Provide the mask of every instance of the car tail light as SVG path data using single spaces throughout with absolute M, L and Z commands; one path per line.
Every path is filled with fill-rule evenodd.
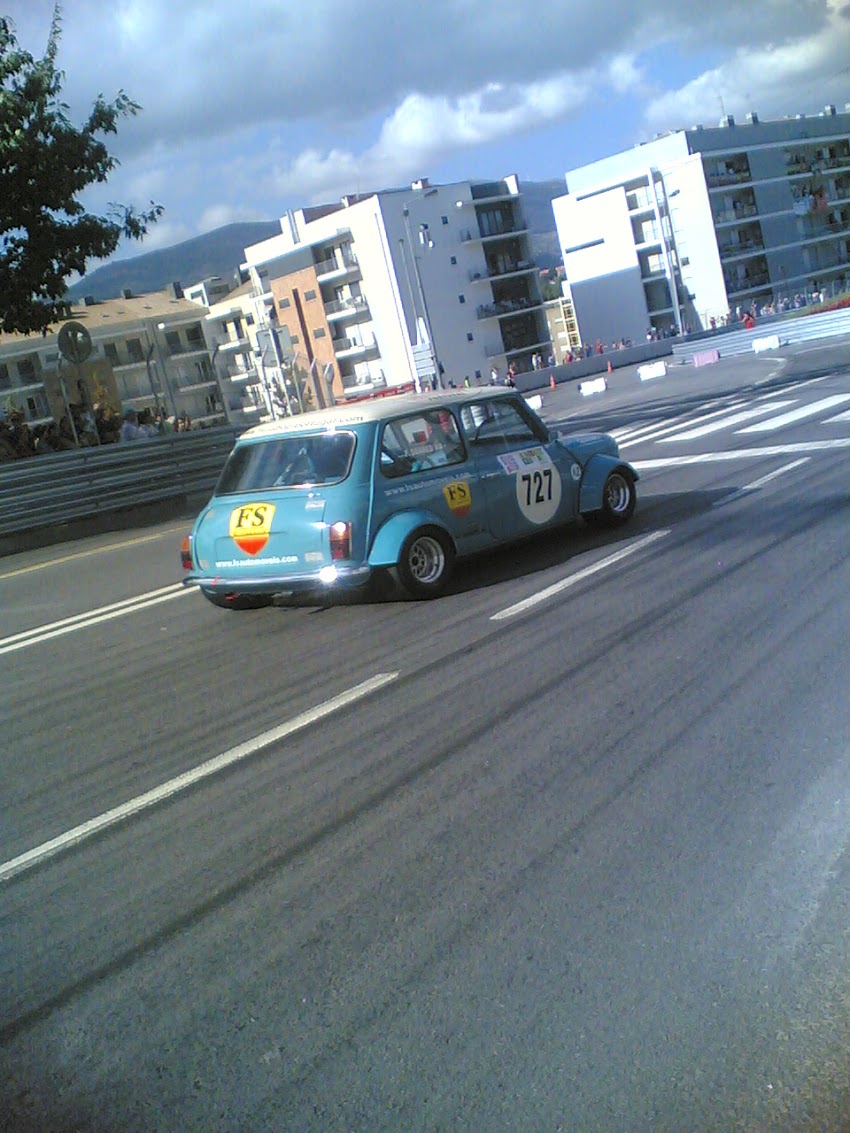
M 330 525 L 329 533 L 331 557 L 334 562 L 350 558 L 351 554 L 351 522 L 338 521 Z
M 184 536 L 180 543 L 181 561 L 183 570 L 191 570 L 193 567 L 192 552 L 192 540 L 191 536 Z

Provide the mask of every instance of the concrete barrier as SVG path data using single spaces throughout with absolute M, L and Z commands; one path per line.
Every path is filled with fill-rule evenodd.
M 757 353 L 767 350 L 774 350 L 779 348 L 780 342 L 778 334 L 754 339 L 752 343 L 752 350 Z
M 712 364 L 718 362 L 720 358 L 720 354 L 717 349 L 713 349 L 699 352 L 693 355 L 693 366 L 702 366 Z
M 598 393 L 603 392 L 607 389 L 607 383 L 604 377 L 598 378 L 579 383 L 578 388 L 581 395 L 586 396 Z
M 666 362 L 662 361 L 658 361 L 650 364 L 644 365 L 638 367 L 638 375 L 641 381 L 649 380 L 658 377 L 665 376 L 667 372 Z
M 540 394 L 524 398 L 528 405 L 533 411 L 538 412 L 542 409 L 543 403 L 543 398 Z

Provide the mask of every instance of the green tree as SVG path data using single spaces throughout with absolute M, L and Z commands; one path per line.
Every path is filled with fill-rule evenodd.
M 0 16 L 0 331 L 29 333 L 44 330 L 56 319 L 71 273 L 85 274 L 87 261 L 107 258 L 115 251 L 122 237 L 141 239 L 164 210 L 152 201 L 147 211 L 139 212 L 128 206 L 110 203 L 106 216 L 88 214 L 78 198 L 89 185 L 106 182 L 119 161 L 108 152 L 104 137 L 116 133 L 119 120 L 137 114 L 141 108 L 121 90 L 110 103 L 99 94 L 86 121 L 77 129 L 69 119 L 69 107 L 59 99 L 65 76 L 56 66 L 62 13 L 55 5 L 46 52 L 39 61 L 19 46 L 11 20 Z

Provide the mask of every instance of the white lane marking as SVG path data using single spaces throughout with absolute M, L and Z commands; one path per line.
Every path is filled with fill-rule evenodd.
M 74 560 L 108 552 L 123 549 L 159 539 L 165 536 L 190 529 L 192 521 L 190 520 L 180 526 L 166 527 L 155 534 L 136 537 L 94 548 L 68 554 L 23 567 L 18 567 L 0 574 L 0 581 L 10 578 L 55 566 L 61 565 Z
M 685 426 L 697 425 L 717 419 L 747 403 L 740 401 L 736 401 L 714 411 L 690 418 L 686 415 L 680 415 L 672 419 L 648 428 L 640 434 L 634 433 L 621 442 L 621 447 L 625 447 L 650 440 L 659 440 Z
M 0 639 L 0 655 L 12 652 L 109 620 L 170 600 L 192 591 L 180 584 L 174 584 L 169 586 L 99 608 L 93 611 L 77 614 L 53 623 L 49 623 Z
M 850 448 L 850 437 L 824 441 L 816 441 L 763 446 L 759 448 L 734 450 L 686 455 L 636 461 L 630 463 L 639 471 L 651 471 L 666 468 L 700 464 L 702 463 L 758 459 L 769 456 L 795 455 L 802 453 L 818 452 Z
M 492 615 L 491 620 L 504 620 L 522 613 L 603 570 L 617 563 L 670 533 L 669 529 L 664 529 L 640 538 L 603 559 L 559 581 L 521 601 Z
M 757 479 L 735 491 L 731 494 L 713 503 L 712 507 L 720 507 L 737 500 L 751 493 L 780 476 L 809 462 L 810 457 L 803 457 L 779 468 Z
M 834 395 L 806 405 L 774 418 L 751 425 L 738 431 L 741 434 L 747 434 L 772 431 L 805 418 L 810 417 L 850 400 L 850 393 L 840 395 Z
M 675 443 L 679 441 L 691 440 L 741 423 L 754 417 L 766 414 L 795 403 L 787 400 L 771 403 L 767 403 L 744 410 L 700 426 L 662 438 L 661 443 Z
M 205 779 L 248 758 L 262 749 L 307 727 L 384 687 L 398 678 L 399 672 L 379 673 L 342 693 L 300 714 L 284 724 L 265 732 L 126 802 L 0 865 L 0 884 L 58 854 L 82 843 L 102 831 L 119 823 L 172 797 Z
M 825 419 L 821 424 L 827 424 L 843 422 L 850 420 L 850 410 L 846 410 L 843 412 Z

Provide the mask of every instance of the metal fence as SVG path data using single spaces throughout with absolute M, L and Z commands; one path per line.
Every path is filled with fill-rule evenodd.
M 234 428 L 215 428 L 131 442 L 32 457 L 0 464 L 0 537 L 83 519 L 88 519 L 147 504 L 212 491 L 237 434 Z

